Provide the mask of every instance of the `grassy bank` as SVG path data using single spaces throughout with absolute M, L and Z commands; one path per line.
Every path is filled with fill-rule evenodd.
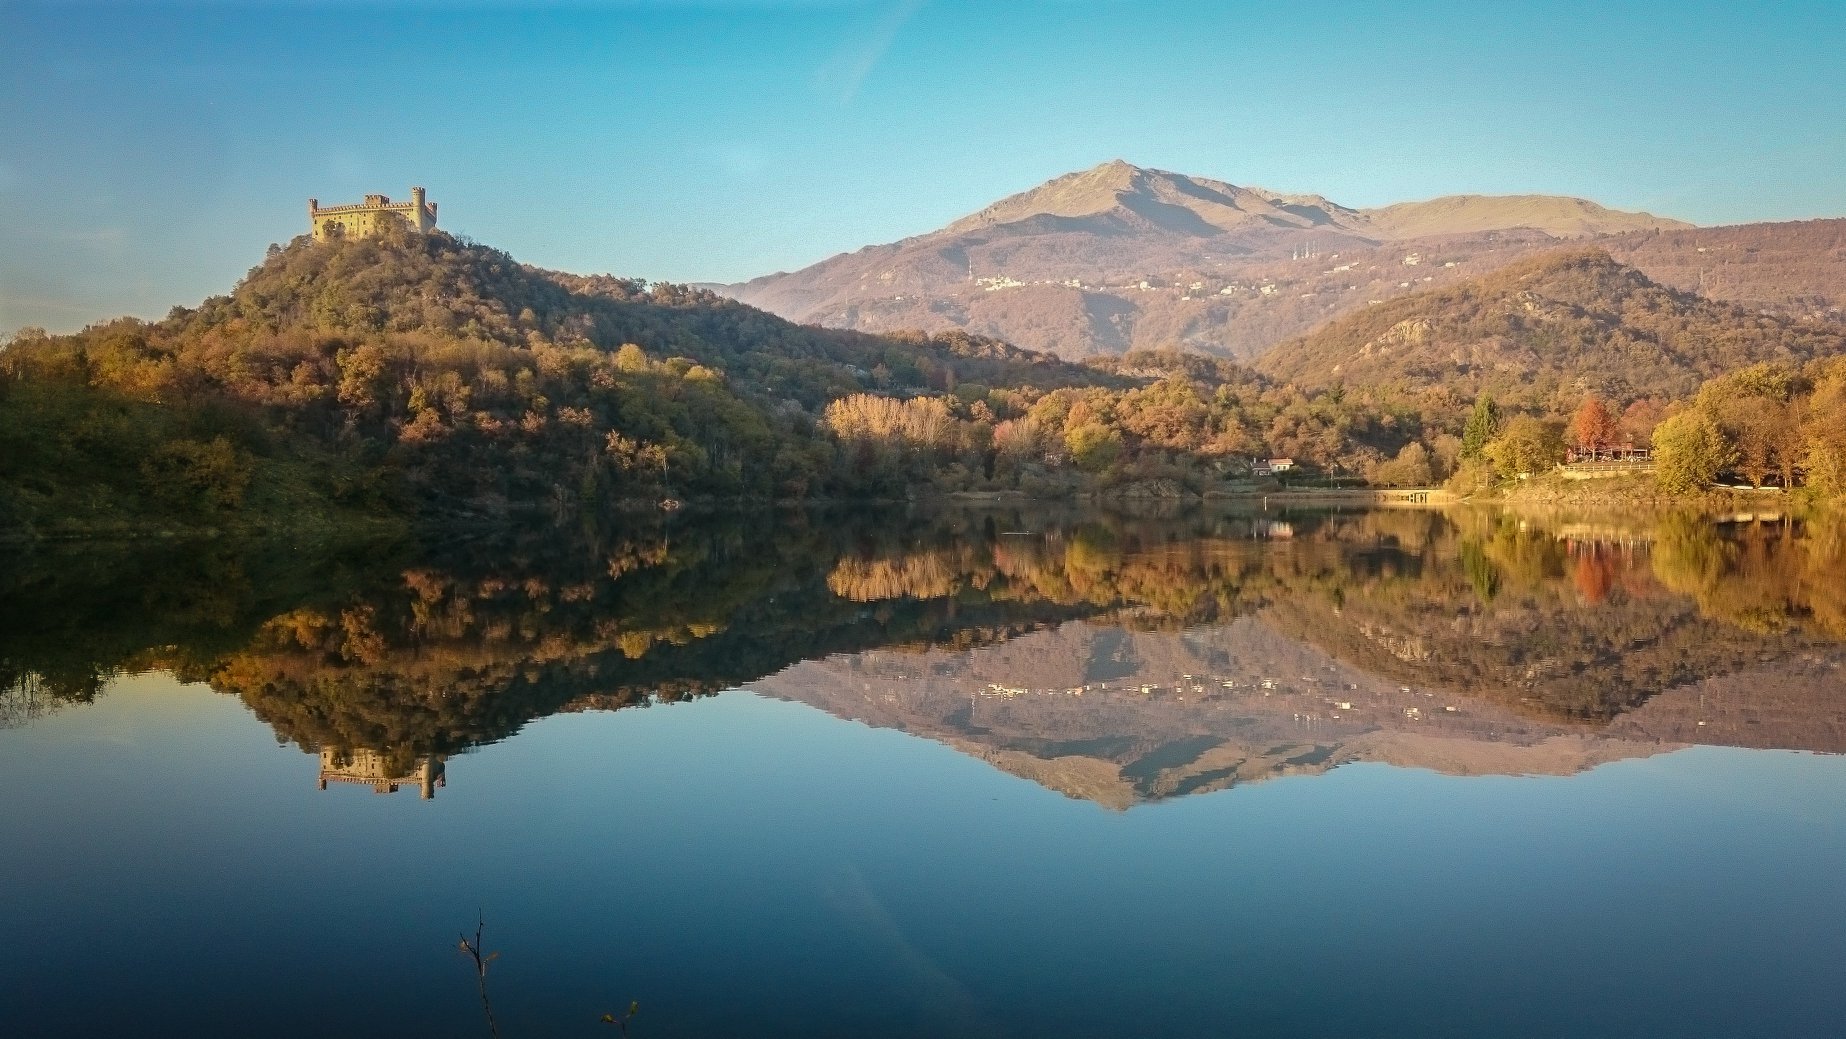
M 1716 487 L 1701 491 L 1676 493 L 1664 490 L 1651 475 L 1625 476 L 1591 480 L 1570 480 L 1551 474 L 1504 485 L 1493 494 L 1474 496 L 1474 500 L 1488 500 L 1516 507 L 1535 507 L 1654 513 L 1686 510 L 1711 513 L 1779 511 L 1808 511 L 1828 505 L 1822 499 L 1798 489 L 1793 495 L 1774 488 L 1755 490 Z

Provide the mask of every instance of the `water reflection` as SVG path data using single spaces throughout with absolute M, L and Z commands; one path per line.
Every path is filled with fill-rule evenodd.
M 433 800 L 436 790 L 446 785 L 446 758 L 442 755 L 424 755 L 405 762 L 398 753 L 368 749 L 348 750 L 324 747 L 320 751 L 319 789 L 325 791 L 330 783 L 345 783 L 371 786 L 375 794 L 394 794 L 405 786 L 416 787 L 422 800 Z
M 858 516 L 789 515 L 685 519 L 609 532 L 540 530 L 424 546 L 123 545 L 52 550 L 13 563 L 0 604 L 0 725 L 22 725 L 95 697 L 115 673 L 162 668 L 241 700 L 283 740 L 319 756 L 319 782 L 436 794 L 451 755 L 508 737 L 533 719 L 566 712 L 647 707 L 748 684 L 761 693 L 928 737 L 1057 790 L 1116 808 L 1369 759 L 1456 773 L 1559 773 L 1694 742 L 1846 752 L 1838 708 L 1846 617 L 1846 523 L 1778 518 L 1720 522 L 1684 516 L 1626 525 L 1472 512 L 1385 511 L 1359 514 L 1128 516 L 1023 512 Z

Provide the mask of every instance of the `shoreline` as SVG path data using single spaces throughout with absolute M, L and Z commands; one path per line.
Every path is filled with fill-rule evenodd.
M 1161 493 L 1085 492 L 1039 498 L 1017 490 L 957 491 L 906 498 L 691 499 L 666 510 L 653 500 L 625 500 L 595 514 L 618 521 L 659 521 L 677 515 L 696 516 L 741 510 L 783 510 L 887 508 L 1025 508 L 1177 511 L 1221 506 L 1252 511 L 1294 508 L 1440 510 L 1482 507 L 1529 515 L 1644 518 L 1686 511 L 1720 520 L 1795 517 L 1832 511 L 1836 504 L 1775 492 L 1720 487 L 1695 495 L 1665 495 L 1650 487 L 1625 486 L 1607 488 L 1618 493 L 1557 493 L 1557 487 L 1514 487 L 1511 492 L 1462 495 L 1443 488 L 1312 488 Z M 415 535 L 418 531 L 490 530 L 528 522 L 546 511 L 534 507 L 510 509 L 497 515 L 304 517 L 281 521 L 229 522 L 193 526 L 168 520 L 145 524 L 114 522 L 62 525 L 0 531 L 0 544 L 23 545 L 78 542 L 163 541 L 294 538 L 316 541 L 366 541 Z

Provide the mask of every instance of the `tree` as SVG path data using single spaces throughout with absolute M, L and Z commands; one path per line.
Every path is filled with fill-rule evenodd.
M 1631 444 L 1650 444 L 1653 432 L 1665 415 L 1665 409 L 1658 399 L 1646 398 L 1632 402 L 1624 412 L 1619 422 L 1620 435 L 1625 442 Z
M 1735 453 L 1723 437 L 1715 422 L 1701 410 L 1688 410 L 1667 418 L 1656 429 L 1653 437 L 1657 481 L 1663 489 L 1673 493 L 1683 493 L 1708 486 L 1723 469 L 1732 463 Z
M 1429 486 L 1435 479 L 1429 451 L 1420 443 L 1413 441 L 1405 446 L 1393 460 L 1377 465 L 1372 474 L 1373 481 L 1386 486 L 1420 487 Z
M 1805 465 L 1810 446 L 1807 431 L 1801 419 L 1798 401 L 1773 405 L 1767 421 L 1767 436 L 1771 460 L 1783 488 L 1788 491 L 1795 486 L 1797 471 Z
M 1829 402 L 1818 393 L 1810 407 L 1810 415 L 1804 429 L 1807 451 L 1802 463 L 1809 485 L 1826 497 L 1846 497 L 1846 385 Z
M 1725 402 L 1717 416 L 1720 435 L 1733 449 L 1728 464 L 1737 466 L 1753 487 L 1761 488 L 1774 467 L 1774 420 L 1771 413 L 1781 407 L 1777 402 L 1757 397 L 1738 397 Z
M 1442 433 L 1435 436 L 1430 443 L 1431 463 L 1435 478 L 1445 479 L 1456 471 L 1462 450 L 1462 439 L 1451 433 Z
M 1484 455 L 1504 478 L 1518 478 L 1542 472 L 1555 466 L 1565 456 L 1561 431 L 1555 426 L 1528 415 L 1520 415 L 1508 422 L 1503 432 L 1485 447 Z
M 229 511 L 241 506 L 251 475 L 251 459 L 222 435 L 205 442 L 182 439 L 163 444 L 141 462 L 140 471 L 153 497 L 178 510 Z
M 1806 403 L 1804 429 L 1808 452 L 1803 464 L 1809 485 L 1827 497 L 1846 498 L 1846 356 L 1814 366 L 1814 391 Z
M 1585 398 L 1570 423 L 1568 434 L 1572 445 L 1582 452 L 1593 454 L 1613 445 L 1619 433 L 1618 423 L 1602 400 L 1594 395 Z
M 1074 463 L 1082 470 L 1092 473 L 1099 473 L 1109 468 L 1119 457 L 1124 444 L 1119 433 L 1099 423 L 1089 423 L 1072 428 L 1066 435 L 1065 442 Z
M 1496 406 L 1490 394 L 1482 394 L 1477 400 L 1464 428 L 1461 457 L 1464 461 L 1483 457 L 1486 446 L 1499 433 L 1500 417 Z

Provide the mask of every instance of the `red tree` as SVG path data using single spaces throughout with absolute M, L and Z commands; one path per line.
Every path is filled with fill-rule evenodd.
M 1574 446 L 1580 451 L 1592 454 L 1614 444 L 1618 431 L 1617 421 L 1603 402 L 1593 395 L 1586 398 L 1575 414 L 1569 428 L 1569 435 Z

